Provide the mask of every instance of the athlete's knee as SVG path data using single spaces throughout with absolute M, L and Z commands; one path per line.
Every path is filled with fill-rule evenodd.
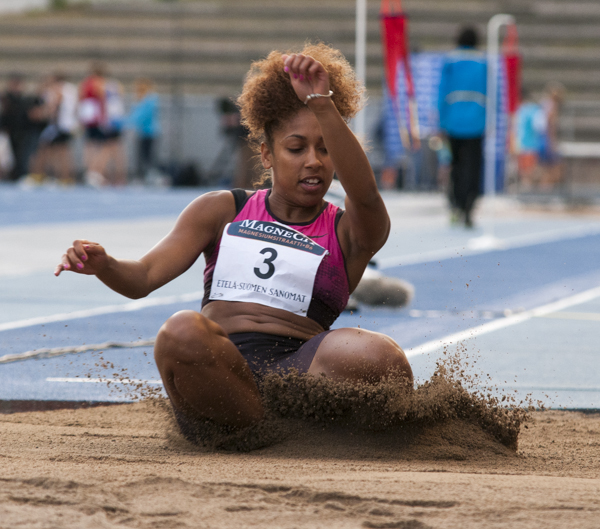
M 341 330 L 328 341 L 323 343 L 325 347 L 320 348 L 314 362 L 314 370 L 336 377 L 376 381 L 387 376 L 401 376 L 412 381 L 412 371 L 403 350 L 393 339 L 380 333 L 358 329 L 339 329 Z
M 185 310 L 176 313 L 167 320 L 160 329 L 156 339 L 155 350 L 155 358 L 159 366 L 165 362 L 184 364 L 190 364 L 209 363 L 214 360 L 212 343 L 217 336 L 227 336 L 220 326 L 199 313 L 191 310 Z
M 413 373 L 409 362 L 403 350 L 394 340 L 389 337 L 385 336 L 385 339 L 380 341 L 379 347 L 375 348 L 375 363 L 380 366 L 385 373 L 396 376 L 401 376 L 413 382 Z
M 370 343 L 368 350 L 368 360 L 372 365 L 377 367 L 383 374 L 399 374 L 412 380 L 412 371 L 407 358 L 403 350 L 394 339 L 388 336 L 380 333 L 367 331 L 369 334 L 368 338 Z

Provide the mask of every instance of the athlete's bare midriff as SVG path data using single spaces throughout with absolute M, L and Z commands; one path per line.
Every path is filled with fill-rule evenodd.
M 290 312 L 255 303 L 223 301 L 214 301 L 207 304 L 202 310 L 202 314 L 221 326 L 227 334 L 249 332 L 256 332 L 296 338 L 307 340 L 324 331 L 323 327 L 315 321 L 309 318 L 300 316 Z

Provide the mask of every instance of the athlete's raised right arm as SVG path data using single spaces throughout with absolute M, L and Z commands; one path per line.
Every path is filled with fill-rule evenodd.
M 87 275 L 94 275 L 113 290 L 125 296 L 135 299 L 142 298 L 185 272 L 208 246 L 215 241 L 225 224 L 235 218 L 235 204 L 232 193 L 228 191 L 209 192 L 194 200 L 181 214 L 171 232 L 139 260 L 124 260 L 111 257 L 100 244 L 85 240 L 76 240 L 62 257 L 61 262 L 55 269 L 56 277 L 64 270 Z

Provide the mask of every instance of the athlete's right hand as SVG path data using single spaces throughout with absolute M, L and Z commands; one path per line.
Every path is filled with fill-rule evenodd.
M 63 270 L 70 271 L 81 274 L 90 275 L 96 275 L 107 267 L 109 262 L 109 257 L 105 250 L 100 244 L 86 240 L 75 240 L 73 244 L 62 257 L 61 262 L 56 268 L 54 272 L 54 276 L 59 276 Z

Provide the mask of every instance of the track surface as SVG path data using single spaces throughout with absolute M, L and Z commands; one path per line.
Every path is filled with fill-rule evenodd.
M 598 380 L 600 319 L 600 217 L 595 210 L 570 216 L 561 210 L 532 211 L 521 207 L 515 199 L 499 198 L 493 208 L 484 199 L 479 209 L 477 230 L 466 230 L 448 225 L 445 199 L 440 195 L 417 195 L 389 193 L 384 196 L 394 223 L 390 239 L 377 257 L 382 273 L 412 282 L 417 293 L 410 306 L 400 310 L 364 307 L 352 314 L 344 312 L 334 327 L 359 326 L 389 334 L 408 352 L 417 380 L 429 379 L 445 349 L 451 353 L 459 347 L 470 364 L 467 370 L 489 376 L 489 383 L 523 398 L 528 393 L 554 407 L 600 408 L 600 384 Z M 63 252 L 76 237 L 99 241 L 115 256 L 137 258 L 168 232 L 179 212 L 203 190 L 128 189 L 99 191 L 90 189 L 25 189 L 0 185 L 0 356 L 40 349 L 143 340 L 154 338 L 162 322 L 178 309 L 199 309 L 202 285 L 202 262 L 146 299 L 133 302 L 110 291 L 95 279 L 67 273 L 56 279 L 51 272 Z M 149 381 L 151 386 L 160 387 L 151 347 L 116 349 L 0 364 L 0 399 L 83 400 L 130 400 L 130 385 L 114 382 L 107 386 L 105 378 Z

